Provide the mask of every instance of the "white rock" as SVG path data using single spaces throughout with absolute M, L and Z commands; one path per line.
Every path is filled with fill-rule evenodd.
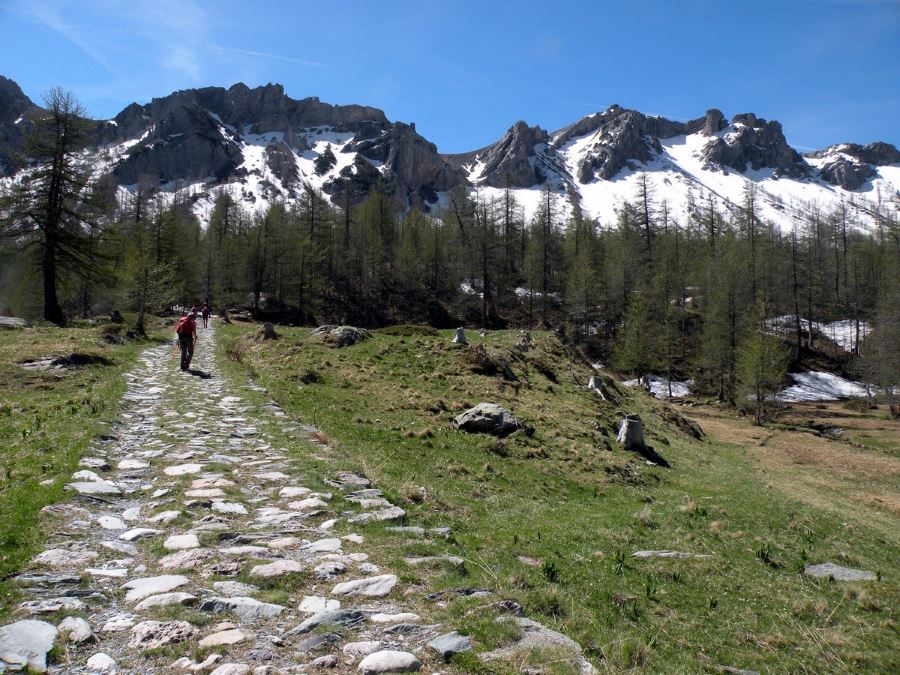
M 280 489 L 279 494 L 282 498 L 292 498 L 304 496 L 309 494 L 312 492 L 309 488 L 303 487 L 284 487 Z
M 259 590 L 256 586 L 242 582 L 230 581 L 213 582 L 213 589 L 221 595 L 228 597 L 243 596 L 247 596 Z
M 97 558 L 98 554 L 92 551 L 71 551 L 63 549 L 49 549 L 36 556 L 33 560 L 34 563 L 51 567 L 57 567 L 75 565 L 83 565 Z
M 166 570 L 175 569 L 193 569 L 204 562 L 211 557 L 213 553 L 211 550 L 203 548 L 196 548 L 179 551 L 165 556 L 158 561 L 161 568 Z
M 393 650 L 383 650 L 367 655 L 360 663 L 357 669 L 367 675 L 389 672 L 411 672 L 418 671 L 421 667 L 420 661 L 412 653 Z
M 343 653 L 348 656 L 366 656 L 376 652 L 382 650 L 384 644 L 380 641 L 360 641 L 348 643 L 343 647 Z
M 119 470 L 136 470 L 149 468 L 150 464 L 144 460 L 134 459 L 125 459 L 119 462 L 118 467 Z
M 303 546 L 301 550 L 308 553 L 324 553 L 339 552 L 341 551 L 342 543 L 340 539 L 336 538 L 326 538 Z
M 188 490 L 184 493 L 186 497 L 197 498 L 221 498 L 226 496 L 226 494 L 221 488 L 205 488 L 201 489 L 196 489 Z
M 150 528 L 134 528 L 119 535 L 119 539 L 128 542 L 152 537 L 163 534 L 162 530 Z
M 97 520 L 97 524 L 105 530 L 127 530 L 128 526 L 121 519 L 110 516 L 100 516 Z
M 169 551 L 177 551 L 198 548 L 200 545 L 199 540 L 196 534 L 185 534 L 183 535 L 173 535 L 168 537 L 163 544 L 164 548 Z
M 35 620 L 22 620 L 0 628 L 0 659 L 10 665 L 16 664 L 30 669 L 36 672 L 46 672 L 46 655 L 52 648 L 57 635 L 57 629 L 47 622 Z
M 274 539 L 268 542 L 268 548 L 277 550 L 290 547 L 299 544 L 303 541 L 299 538 L 291 536 Z
M 69 616 L 64 619 L 57 627 L 59 634 L 65 637 L 70 641 L 75 642 L 85 642 L 93 637 L 93 632 L 89 624 L 84 618 Z
M 271 563 L 253 567 L 250 572 L 251 577 L 269 578 L 282 576 L 286 574 L 302 572 L 303 568 L 301 564 L 293 560 L 278 560 Z
M 294 510 L 308 510 L 318 508 L 327 508 L 329 504 L 316 497 L 313 497 L 291 502 L 287 504 L 288 508 Z
M 223 501 L 217 501 L 212 503 L 212 510 L 217 512 L 229 514 L 247 515 L 249 513 L 243 504 Z
M 132 615 L 126 614 L 123 614 L 114 616 L 107 620 L 100 632 L 109 633 L 121 632 L 128 630 L 134 626 L 136 622 L 136 618 Z
M 180 476 L 200 473 L 202 470 L 202 465 L 195 463 L 186 464 L 171 466 L 165 468 L 163 472 L 169 476 Z
M 365 540 L 361 535 L 354 534 L 343 535 L 342 539 L 349 542 L 357 544 L 363 544 Z
M 128 568 L 88 568 L 84 571 L 91 576 L 114 578 L 126 578 L 128 575 Z
M 108 655 L 102 652 L 92 655 L 86 662 L 86 667 L 93 672 L 104 674 L 109 674 L 117 672 L 117 663 Z
M 237 628 L 214 633 L 204 638 L 199 641 L 199 647 L 204 648 L 233 645 L 244 641 L 253 639 L 255 633 L 238 628 Z
M 298 607 L 301 612 L 313 614 L 340 609 L 341 605 L 340 601 L 317 596 L 305 596 Z
M 99 494 L 110 495 L 120 495 L 121 491 L 119 487 L 111 483 L 104 481 L 84 481 L 80 482 L 73 482 L 66 485 L 66 488 L 73 490 L 81 494 L 95 495 Z
M 278 471 L 271 471 L 253 475 L 259 480 L 271 482 L 285 480 L 290 477 L 285 474 Z
M 227 547 L 218 550 L 223 554 L 237 556 L 247 556 L 266 553 L 269 550 L 265 547 L 252 545 L 243 545 L 239 546 Z
M 136 546 L 120 541 L 102 541 L 99 545 L 116 552 L 131 556 L 136 556 L 139 552 Z
M 232 663 L 229 663 L 219 666 L 208 675 L 248 675 L 251 671 L 251 667 L 248 665 Z
M 127 522 L 131 522 L 136 521 L 141 519 L 140 512 L 141 507 L 137 506 L 125 510 L 122 514 L 121 519 Z
M 342 595 L 355 596 L 359 595 L 371 597 L 381 597 L 389 594 L 396 584 L 398 580 L 397 576 L 392 574 L 378 576 L 344 582 L 336 585 L 331 591 L 332 595 Z
M 99 474 L 89 470 L 80 470 L 72 474 L 72 479 L 74 480 L 98 482 L 106 482 Z
M 391 614 L 385 613 L 377 613 L 370 615 L 369 620 L 374 623 L 381 624 L 412 623 L 418 622 L 420 620 L 420 616 L 414 613 L 405 612 Z
M 123 585 L 123 588 L 128 589 L 125 600 L 128 602 L 134 602 L 150 596 L 169 592 L 179 587 L 189 583 L 189 579 L 181 575 L 161 575 L 161 576 L 142 578 L 132 580 Z
M 147 519 L 147 522 L 152 523 L 160 523 L 167 524 L 175 520 L 183 512 L 176 510 L 168 510 L 159 513 Z
M 174 592 L 172 593 L 165 593 L 149 596 L 136 605 L 134 609 L 137 611 L 143 611 L 155 607 L 160 607 L 172 605 L 185 605 L 192 604 L 197 601 L 197 596 L 182 592 Z

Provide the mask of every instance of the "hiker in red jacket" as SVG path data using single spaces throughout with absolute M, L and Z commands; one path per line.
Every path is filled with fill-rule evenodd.
M 182 371 L 188 370 L 194 353 L 194 347 L 197 340 L 196 312 L 196 308 L 191 308 L 190 312 L 179 319 L 176 328 L 176 333 L 178 336 L 181 353 L 181 358 L 180 367 Z

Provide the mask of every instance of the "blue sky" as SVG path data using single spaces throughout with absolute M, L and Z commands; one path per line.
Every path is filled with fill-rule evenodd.
M 317 96 L 331 103 L 360 103 L 383 108 L 391 120 L 410 121 L 443 152 L 469 151 L 493 142 L 518 119 L 554 130 L 613 103 L 680 120 L 701 116 L 708 107 L 718 107 L 728 116 L 745 111 L 781 121 L 790 142 L 804 150 L 839 142 L 884 140 L 900 146 L 900 0 L 795 0 L 739 2 L 703 0 L 494 2 L 490 0 L 283 2 L 216 0 L 0 0 L 0 40 L 4 55 L 0 73 L 17 81 L 34 101 L 55 84 L 72 90 L 94 117 L 111 117 L 132 101 L 144 102 L 177 89 L 214 85 L 282 83 L 291 97 Z

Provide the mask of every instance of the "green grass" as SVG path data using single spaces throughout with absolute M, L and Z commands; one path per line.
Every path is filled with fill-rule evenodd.
M 457 586 L 479 586 L 522 603 L 528 616 L 576 639 L 596 666 L 611 672 L 634 669 L 650 672 L 712 672 L 721 665 L 771 672 L 888 672 L 900 669 L 896 616 L 900 598 L 896 564 L 900 531 L 871 528 L 866 520 L 824 514 L 772 487 L 745 447 L 724 443 L 694 441 L 662 421 L 661 406 L 636 392 L 619 390 L 617 402 L 607 404 L 585 390 L 589 368 L 571 357 L 551 334 L 535 333 L 535 349 L 523 355 L 511 348 L 520 339 L 517 331 L 491 333 L 484 341 L 492 362 L 508 364 L 519 382 L 510 382 L 478 361 L 471 350 L 450 346 L 451 330 L 428 336 L 409 329 L 394 335 L 379 333 L 364 343 L 337 351 L 309 340 L 307 329 L 280 328 L 281 341 L 258 343 L 244 338 L 247 327 L 233 326 L 220 332 L 220 351 L 229 368 L 251 374 L 290 413 L 319 426 L 331 445 L 331 467 L 311 460 L 306 444 L 281 437 L 303 463 L 320 471 L 360 469 L 409 513 L 409 524 L 453 527 L 453 539 L 407 545 L 409 551 L 458 554 L 467 561 L 463 569 L 414 568 L 404 580 L 418 592 L 407 598 L 436 620 L 471 631 L 482 650 L 497 645 L 499 629 L 465 615 L 470 599 L 453 601 L 445 610 L 423 600 L 424 593 Z M 536 429 L 532 438 L 520 432 L 502 441 L 452 430 L 452 416 L 481 401 L 499 402 Z M 615 447 L 615 423 L 623 411 L 641 413 L 649 441 L 673 466 L 667 471 Z M 851 586 L 798 575 L 803 563 L 827 561 L 884 572 L 883 582 Z M 398 561 L 399 538 L 375 524 L 361 529 L 374 562 Z M 713 555 L 707 560 L 636 560 L 629 555 L 639 549 L 677 549 Z M 465 672 L 505 672 L 503 664 L 484 668 L 460 664 Z M 522 563 L 520 555 L 540 561 L 536 567 Z M 302 381 L 310 370 L 319 374 L 316 382 Z
M 111 327 L 86 325 L 72 328 L 39 327 L 17 330 L 0 330 L 0 442 L 2 446 L 2 466 L 0 470 L 0 615 L 4 615 L 17 597 L 16 588 L 7 580 L 38 551 L 41 540 L 37 515 L 42 507 L 64 498 L 63 487 L 89 443 L 100 434 L 109 431 L 109 424 L 114 418 L 115 407 L 125 388 L 124 374 L 148 342 L 129 342 L 123 345 L 110 344 L 101 337 Z M 57 371 L 31 371 L 18 365 L 25 360 L 67 355 L 74 352 L 84 353 L 104 358 L 103 363 Z

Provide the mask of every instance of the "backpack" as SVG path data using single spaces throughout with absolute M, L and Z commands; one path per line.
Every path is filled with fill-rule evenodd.
M 185 316 L 180 318 L 175 330 L 176 334 L 181 335 L 182 333 L 187 334 L 191 334 L 193 331 L 193 321 L 189 316 Z

